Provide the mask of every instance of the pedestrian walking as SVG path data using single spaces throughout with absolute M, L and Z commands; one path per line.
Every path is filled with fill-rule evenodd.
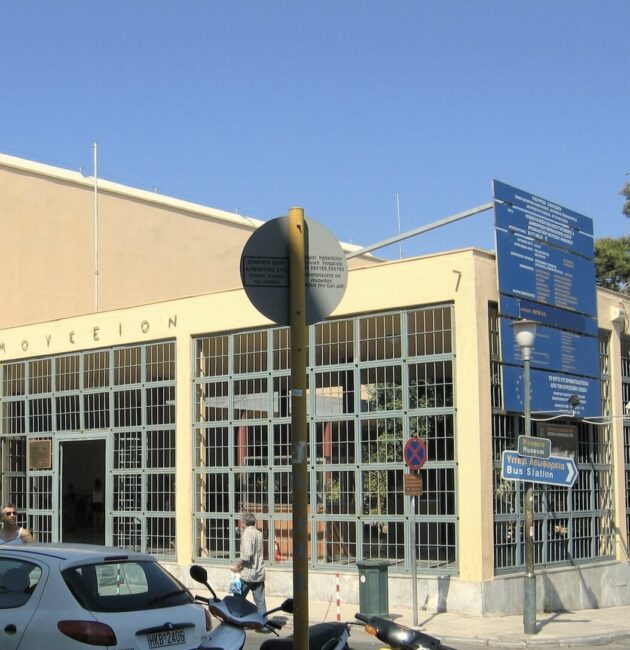
M 232 568 L 233 572 L 240 572 L 241 581 L 243 585 L 243 597 L 250 591 L 260 614 L 265 614 L 266 610 L 265 594 L 265 566 L 263 554 L 263 536 L 261 531 L 256 528 L 256 516 L 250 512 L 243 512 L 238 523 L 241 530 L 240 559 L 236 561 Z

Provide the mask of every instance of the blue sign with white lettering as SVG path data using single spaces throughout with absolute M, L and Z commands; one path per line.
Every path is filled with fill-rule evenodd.
M 532 350 L 531 368 L 551 369 L 562 372 L 599 378 L 600 369 L 599 364 L 599 342 L 597 337 L 584 335 L 542 325 L 537 325 L 535 340 Z M 522 364 L 522 350 L 517 346 L 513 325 L 516 321 L 501 317 L 500 322 L 502 349 L 502 360 L 509 364 Z
M 496 230 L 497 256 L 500 293 L 509 294 L 556 307 L 592 316 L 597 313 L 595 284 L 595 267 L 593 261 L 573 254 L 566 250 L 555 248 L 517 233 Z
M 531 411 L 542 413 L 563 413 L 568 416 L 597 417 L 601 415 L 601 383 L 599 379 L 566 374 L 554 371 L 531 368 Z M 523 368 L 518 366 L 502 365 L 502 374 L 504 405 L 505 411 L 524 412 L 523 392 Z M 577 396 L 580 402 L 576 407 L 571 406 L 569 401 L 573 396 Z
M 599 355 L 595 271 L 593 256 L 593 225 L 591 219 L 542 198 L 494 180 L 495 210 L 495 231 L 497 246 L 497 269 L 500 303 L 500 333 L 503 367 L 503 396 L 505 411 L 523 411 L 523 371 L 520 352 L 517 348 L 508 317 L 533 320 L 541 324 L 532 349 L 531 408 L 534 412 L 559 412 L 577 416 L 600 416 L 601 410 Z M 569 405 L 569 399 L 575 396 L 579 397 L 579 406 Z
M 502 457 L 502 468 L 501 475 L 504 480 L 533 482 L 571 488 L 577 479 L 578 472 L 574 460 L 568 457 L 552 456 L 545 458 L 522 456 L 513 451 L 504 451 Z
M 596 318 L 557 308 L 528 300 L 502 294 L 500 298 L 500 312 L 501 316 L 533 320 L 540 323 L 593 336 L 598 336 L 598 324 Z
M 592 219 L 542 198 L 498 181 L 494 179 L 493 183 L 494 191 L 494 197 L 498 200 L 537 216 L 542 220 L 551 222 L 551 226 L 554 231 L 561 230 L 565 232 L 569 230 L 579 231 L 593 236 L 593 223 Z
M 574 228 L 571 224 L 561 221 L 553 220 L 553 215 L 544 216 L 503 204 L 495 204 L 495 227 L 507 230 L 532 238 L 557 247 L 565 249 L 588 258 L 594 258 L 594 241 L 592 236 Z

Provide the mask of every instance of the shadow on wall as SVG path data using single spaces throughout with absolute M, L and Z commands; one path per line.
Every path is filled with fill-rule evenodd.
M 626 559 L 626 561 L 630 559 L 628 546 L 625 541 L 623 536 L 619 528 L 615 526 L 615 532 Z
M 448 594 L 450 586 L 451 576 L 445 576 L 443 577 L 438 577 L 437 584 L 438 584 L 437 605 L 436 610 L 439 614 L 447 611 L 447 604 Z
M 566 607 L 553 582 L 547 574 L 543 574 L 542 586 L 543 590 L 542 607 L 543 611 L 547 613 L 567 611 L 576 607 Z M 580 609 L 599 609 L 599 604 L 598 599 L 591 588 L 587 585 L 582 572 L 579 566 L 573 565 L 581 587 L 580 591 L 582 600 L 579 606 Z

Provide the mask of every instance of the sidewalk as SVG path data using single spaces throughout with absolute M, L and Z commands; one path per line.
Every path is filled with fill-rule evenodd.
M 418 615 L 418 628 L 427 633 L 440 639 L 445 645 L 455 647 L 462 643 L 484 646 L 500 645 L 518 648 L 529 647 L 589 647 L 602 646 L 612 642 L 625 643 L 630 647 L 630 606 L 612 608 L 554 613 L 538 612 L 536 617 L 537 631 L 535 635 L 523 634 L 523 616 L 477 617 L 451 613 L 439 613 L 420 611 Z M 337 606 L 333 596 L 330 603 L 309 601 L 309 618 L 311 623 L 337 620 Z M 390 608 L 390 617 L 397 622 L 412 627 L 413 623 L 412 609 Z M 339 619 L 346 622 L 356 621 L 354 616 L 359 606 L 342 603 L 339 608 Z M 270 609 L 280 604 L 284 599 L 267 595 L 267 605 Z M 292 616 L 288 615 L 287 627 L 292 626 Z

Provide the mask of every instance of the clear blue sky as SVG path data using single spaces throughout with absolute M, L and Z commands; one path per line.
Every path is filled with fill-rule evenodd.
M 366 245 L 394 236 L 398 230 L 396 200 L 398 194 L 403 232 L 491 200 L 491 181 L 494 177 L 594 218 L 596 237 L 627 235 L 630 221 L 622 215 L 621 185 L 630 178 L 630 0 L 223 0 L 20 0 L 0 4 L 0 152 L 92 173 L 92 142 L 98 142 L 101 177 L 266 220 L 286 213 L 289 206 L 301 205 L 340 239 Z M 405 256 L 468 246 L 495 248 L 491 213 L 486 213 L 402 244 Z M 380 253 L 389 258 L 400 255 L 397 245 Z

